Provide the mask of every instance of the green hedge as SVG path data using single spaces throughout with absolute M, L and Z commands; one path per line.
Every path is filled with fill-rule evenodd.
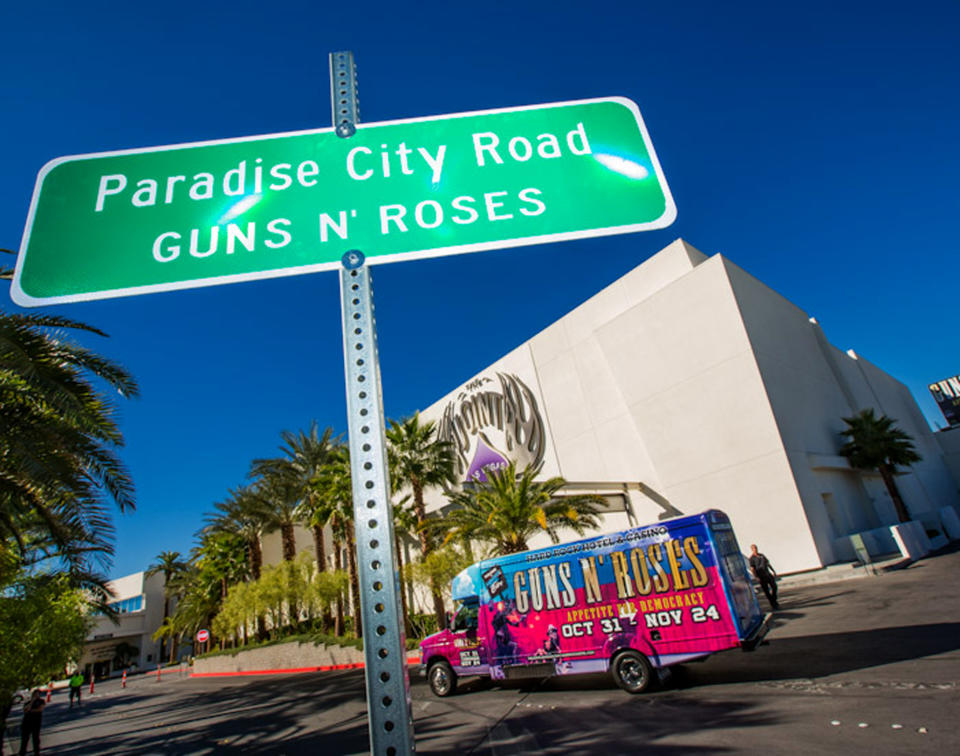
M 211 651 L 194 657 L 198 659 L 224 655 L 235 655 L 241 652 L 286 643 L 311 643 L 315 645 L 350 647 L 363 651 L 363 639 L 345 636 L 335 636 L 318 632 L 291 635 L 264 641 L 253 641 L 244 646 Z M 419 649 L 419 639 L 408 638 L 406 642 L 407 651 Z

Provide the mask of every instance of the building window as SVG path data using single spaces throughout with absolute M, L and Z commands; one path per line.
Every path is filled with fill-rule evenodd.
M 143 608 L 143 596 L 140 595 L 114 602 L 108 605 L 120 614 L 124 614 L 141 611 Z

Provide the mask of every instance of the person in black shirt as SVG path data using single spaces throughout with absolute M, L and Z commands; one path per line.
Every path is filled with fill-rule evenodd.
M 761 588 L 774 610 L 779 609 L 778 597 L 777 578 L 775 570 L 765 555 L 758 552 L 757 544 L 752 544 L 749 565 L 754 576 L 760 584 Z
M 515 662 L 518 650 L 518 644 L 513 640 L 509 629 L 510 625 L 517 627 L 525 620 L 525 615 L 518 615 L 513 600 L 507 602 L 498 601 L 496 605 L 497 610 L 491 621 L 494 631 L 495 645 L 495 656 L 497 664 L 510 664 Z
M 20 756 L 25 756 L 28 740 L 32 737 L 33 750 L 34 756 L 39 756 L 40 750 L 40 732 L 42 721 L 42 713 L 46 703 L 43 693 L 40 689 L 35 689 L 25 705 L 21 728 L 21 737 Z

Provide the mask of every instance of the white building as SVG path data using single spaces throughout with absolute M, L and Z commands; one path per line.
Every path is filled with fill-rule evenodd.
M 110 603 L 119 613 L 118 624 L 103 615 L 95 616 L 95 624 L 88 634 L 79 666 L 87 678 L 93 673 L 97 679 L 119 673 L 126 664 L 135 664 L 140 671 L 157 665 L 159 659 L 160 643 L 152 639 L 153 633 L 162 625 L 164 618 L 164 579 L 162 573 L 149 576 L 143 571 L 109 581 L 108 586 L 115 597 Z
M 721 255 L 708 257 L 679 239 L 423 411 L 422 418 L 435 420 L 459 451 L 462 478 L 497 460 L 543 463 L 543 476 L 561 475 L 573 490 L 591 490 L 608 496 L 604 531 L 716 507 L 730 515 L 743 548 L 756 542 L 782 573 L 814 569 L 854 557 L 849 535 L 860 532 L 874 556 L 898 550 L 888 527 L 898 521 L 880 475 L 853 470 L 838 452 L 843 419 L 869 407 L 892 418 L 912 437 L 923 459 L 897 479 L 910 514 L 931 530 L 941 530 L 939 509 L 960 506 L 957 484 L 944 462 L 943 454 L 907 387 L 859 355 L 831 346 L 816 320 Z M 434 512 L 447 504 L 441 492 L 430 493 L 429 509 Z
M 960 426 L 953 426 L 937 431 L 934 435 L 942 451 L 946 465 L 960 485 Z

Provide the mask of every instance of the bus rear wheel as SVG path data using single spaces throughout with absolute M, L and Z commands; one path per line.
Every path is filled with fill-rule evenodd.
M 447 661 L 435 661 L 429 666 L 427 675 L 430 688 L 434 695 L 441 697 L 447 697 L 455 692 L 457 685 L 457 678 L 455 673 Z
M 653 669 L 650 663 L 644 655 L 634 650 L 628 650 L 620 653 L 614 658 L 611 664 L 611 673 L 615 682 L 620 688 L 632 694 L 637 694 L 643 692 L 649 688 L 653 679 Z

